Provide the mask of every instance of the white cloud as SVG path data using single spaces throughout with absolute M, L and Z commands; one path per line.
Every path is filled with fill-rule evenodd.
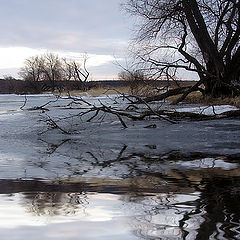
M 111 55 L 123 56 L 128 43 L 132 21 L 120 11 L 119 0 L 101 0 L 101 4 L 96 0 L 91 0 L 85 1 L 81 0 L 48 0 L 34 1 L 34 5 L 31 0 L 16 0 L 4 1 L 0 17 L 1 36 L 0 51 L 0 79 L 3 75 L 13 75 L 18 78 L 16 73 L 19 68 L 23 66 L 24 60 L 29 57 L 34 55 L 41 54 L 48 51 L 58 53 L 62 56 L 70 55 L 80 59 L 83 52 L 89 53 L 88 66 L 94 78 L 102 78 L 108 75 L 110 79 L 117 70 L 116 66 L 110 64 L 116 59 Z M 97 75 L 94 74 L 97 70 Z
M 10 68 L 8 69 L 15 68 L 19 68 L 23 66 L 25 59 L 31 56 L 42 53 L 44 51 L 40 50 L 23 47 L 1 47 L 0 50 L 1 57 L 0 60 L 0 69 L 5 69 Z
M 0 62 L 0 69 L 15 68 L 19 68 L 23 66 L 26 59 L 32 56 L 42 54 L 49 52 L 52 52 L 59 55 L 61 57 L 71 58 L 72 59 L 81 61 L 83 58 L 85 54 L 84 53 L 80 53 L 63 51 L 50 51 L 43 49 L 37 49 L 22 47 L 7 47 L 3 48 L 3 46 L 0 50 L 1 55 Z M 114 61 L 115 59 L 113 56 L 109 55 L 87 54 L 88 60 L 88 65 L 89 67 L 98 66 Z

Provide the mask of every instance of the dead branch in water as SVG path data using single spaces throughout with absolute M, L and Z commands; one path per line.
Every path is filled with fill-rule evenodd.
M 68 134 L 72 134 L 68 131 L 67 131 L 61 127 L 56 123 L 57 122 L 53 120 L 50 116 L 46 115 L 48 118 L 47 120 L 46 120 L 49 125 L 50 125 L 51 129 L 59 129 L 62 133 L 70 135 Z
M 26 93 L 24 97 L 24 102 L 22 106 L 20 108 L 22 111 L 25 106 L 27 102 L 27 98 Z
M 57 98 L 55 100 L 51 100 L 45 103 L 40 106 L 36 106 L 29 108 L 28 108 L 24 110 L 32 111 L 36 110 L 49 111 L 49 109 L 45 107 L 48 105 L 52 103 L 53 103 L 57 102 L 60 98 L 60 95 L 56 95 L 55 97 Z M 20 108 L 22 111 L 25 106 L 27 102 L 27 98 L 25 94 L 25 99 L 24 103 Z
M 240 110 L 234 110 L 221 113 L 217 114 L 213 105 L 213 115 L 204 114 L 204 109 L 198 113 L 183 111 L 175 109 L 172 106 L 167 109 L 162 109 L 162 105 L 152 105 L 148 102 L 151 102 L 149 98 L 146 100 L 134 95 L 125 96 L 121 94 L 119 98 L 123 98 L 127 100 L 129 105 L 126 108 L 126 104 L 121 106 L 121 103 L 114 100 L 111 102 L 118 103 L 118 105 L 116 105 L 105 103 L 100 100 L 93 102 L 87 100 L 80 97 L 76 97 L 68 96 L 67 100 L 72 100 L 69 104 L 64 105 L 62 109 L 70 110 L 69 109 L 77 111 L 76 114 L 72 114 L 69 116 L 64 116 L 55 120 L 47 115 L 47 120 L 45 120 L 50 127 L 50 129 L 56 129 L 60 130 L 63 134 L 71 134 L 71 131 L 67 130 L 59 124 L 63 121 L 74 118 L 80 118 L 80 121 L 91 122 L 97 118 L 97 122 L 103 121 L 106 115 L 110 115 L 114 116 L 118 119 L 121 124 L 123 128 L 128 128 L 127 121 L 125 120 L 140 121 L 150 119 L 157 119 L 166 121 L 172 124 L 175 124 L 182 120 L 198 121 L 211 120 L 222 119 L 227 118 L 240 117 Z M 42 111 L 50 110 L 45 108 L 49 103 L 56 102 L 59 98 L 58 96 L 57 99 L 53 101 L 50 101 L 38 107 L 31 108 L 27 110 L 44 110 Z M 152 124 L 148 126 L 148 128 L 152 127 L 156 127 L 156 124 Z M 183 88 L 189 92 L 193 88 Z M 134 99 L 136 100 L 136 102 L 128 101 Z M 74 103 L 76 107 L 71 107 Z M 136 104 L 139 103 L 140 105 Z

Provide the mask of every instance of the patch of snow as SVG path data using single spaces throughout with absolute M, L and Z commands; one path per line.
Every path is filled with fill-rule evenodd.
M 204 159 L 189 161 L 179 161 L 175 164 L 183 167 L 184 167 L 192 169 L 211 168 L 220 168 L 226 170 L 236 169 L 239 165 L 240 164 L 227 162 L 221 159 L 209 158 L 204 158 Z
M 218 105 L 216 106 L 208 106 L 190 107 L 185 107 L 177 108 L 176 111 L 181 112 L 189 112 L 201 114 L 208 115 L 220 114 L 225 112 L 234 110 L 238 110 L 238 108 L 234 106 L 228 105 Z

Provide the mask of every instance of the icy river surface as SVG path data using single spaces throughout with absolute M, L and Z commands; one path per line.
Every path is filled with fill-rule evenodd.
M 50 94 L 25 96 L 11 95 L 0 95 L 0 240 L 51 239 L 111 240 L 162 239 L 240 239 L 240 119 L 228 119 L 205 121 L 182 121 L 176 124 L 161 120 L 132 121 L 124 119 L 128 128 L 123 128 L 118 118 L 104 113 L 87 122 L 92 117 L 86 114 L 80 118 L 77 114 L 88 106 L 83 103 L 73 103 L 71 99 L 63 98 L 57 99 Z M 97 99 L 85 96 L 84 99 L 92 104 L 102 104 L 117 105 L 116 101 L 106 96 Z M 208 111 L 210 109 L 180 105 L 177 110 Z M 215 107 L 215 111 L 224 111 L 224 107 Z M 230 106 L 224 106 L 229 111 Z M 40 109 L 33 108 L 44 106 Z

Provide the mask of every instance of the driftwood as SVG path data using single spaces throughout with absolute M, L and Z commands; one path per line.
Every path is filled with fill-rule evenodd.
M 240 110 L 233 110 L 221 113 L 222 114 L 216 114 L 214 107 L 212 105 L 213 111 L 213 115 L 209 115 L 203 114 L 203 111 L 199 113 L 189 112 L 182 112 L 172 108 L 166 109 L 161 109 L 158 105 L 158 109 L 154 109 L 148 102 L 154 98 L 142 99 L 136 96 L 130 96 L 132 100 L 134 98 L 137 100 L 136 103 L 141 103 L 141 106 L 137 106 L 130 101 L 129 101 L 129 108 L 125 106 L 121 108 L 121 105 L 117 105 L 117 108 L 110 105 L 107 105 L 99 100 L 98 103 L 93 104 L 84 99 L 80 97 L 73 97 L 69 96 L 69 99 L 73 101 L 62 109 L 74 109 L 78 112 L 69 116 L 55 119 L 51 118 L 47 115 L 46 121 L 50 129 L 56 129 L 60 130 L 64 134 L 72 134 L 72 132 L 64 129 L 61 125 L 61 121 L 76 117 L 81 119 L 86 122 L 90 122 L 97 118 L 97 121 L 102 121 L 107 114 L 115 116 L 119 121 L 124 128 L 128 128 L 126 121 L 128 119 L 135 121 L 140 121 L 148 119 L 158 119 L 166 121 L 172 124 L 175 124 L 182 120 L 196 121 L 213 120 L 228 118 L 233 118 L 240 117 Z M 50 101 L 38 107 L 36 107 L 26 110 L 49 110 L 44 107 L 51 103 L 56 101 L 60 98 L 58 96 L 57 99 L 53 101 Z M 189 92 L 193 87 L 186 87 L 181 89 Z M 152 128 L 157 126 L 154 124 L 148 126 L 145 128 Z M 70 106 L 74 103 L 77 104 L 77 108 Z M 193 88 L 196 89 L 198 86 L 195 85 Z M 125 99 L 129 99 L 129 95 L 128 97 Z M 23 108 L 26 103 L 24 103 Z
M 231 154 L 227 155 L 227 154 L 224 155 L 211 153 L 197 152 L 190 152 L 186 153 L 179 151 L 174 150 L 169 152 L 167 152 L 160 154 L 138 153 L 137 152 L 131 153 L 126 152 L 127 147 L 128 146 L 124 145 L 118 154 L 116 158 L 106 161 L 103 162 L 99 160 L 97 156 L 93 153 L 92 152 L 88 152 L 88 153 L 95 161 L 96 162 L 92 165 L 95 165 L 99 167 L 104 168 L 111 166 L 116 163 L 127 161 L 129 160 L 137 157 L 147 164 L 149 163 L 153 163 L 155 161 L 167 162 L 172 161 L 180 161 L 178 160 L 184 161 L 201 160 L 205 158 L 210 158 L 217 159 L 219 158 L 224 159 L 228 161 L 234 161 L 239 159 L 239 154 Z M 150 173 L 144 172 L 148 175 Z
M 171 89 L 169 90 L 164 93 L 163 93 L 159 95 L 147 97 L 143 99 L 139 99 L 139 97 L 134 103 L 138 104 L 143 102 L 143 100 L 148 103 L 151 102 L 156 101 L 160 101 L 172 96 L 175 96 L 176 95 L 185 93 L 186 90 L 190 89 L 190 87 L 179 87 L 181 88 Z
M 47 114 L 48 119 L 46 121 L 48 124 L 51 130 L 52 129 L 56 129 L 60 130 L 63 134 L 68 134 L 68 135 L 72 133 L 64 129 L 54 120 L 49 116 Z
M 173 105 L 175 105 L 179 103 L 185 99 L 189 94 L 195 91 L 202 91 L 202 89 L 198 87 L 202 84 L 202 81 L 198 81 L 197 83 L 188 89 L 185 90 L 182 95 L 171 103 Z
M 49 101 L 40 106 L 36 106 L 29 108 L 25 109 L 26 110 L 30 111 L 39 110 L 44 111 L 42 112 L 49 111 L 49 109 L 45 107 L 48 105 L 52 103 L 53 103 L 57 102 L 60 98 L 60 95 L 56 95 L 56 99 L 54 100 Z M 24 110 L 24 107 L 25 107 L 27 102 L 27 98 L 25 94 L 25 99 L 23 105 L 19 108 L 22 110 Z
M 101 102 L 101 106 L 96 106 L 88 103 L 88 108 L 84 111 L 78 114 L 79 118 L 87 114 L 93 113 L 87 121 L 88 123 L 94 119 L 102 112 L 114 115 L 117 117 L 124 128 L 127 128 L 127 124 L 125 123 L 124 119 L 130 119 L 134 121 L 141 121 L 152 117 L 167 121 L 173 124 L 175 124 L 182 120 L 199 121 L 209 120 L 222 119 L 227 118 L 240 117 L 240 110 L 233 110 L 225 112 L 220 114 L 216 114 L 213 106 L 212 105 L 213 111 L 213 115 L 208 115 L 201 113 L 203 112 L 198 113 L 190 112 L 182 112 L 172 109 L 154 110 L 148 103 L 141 99 L 143 105 L 145 105 L 145 109 L 134 108 L 128 109 L 130 108 L 122 109 L 117 109 L 110 106 L 107 106 Z M 78 101 L 82 101 L 79 98 Z

